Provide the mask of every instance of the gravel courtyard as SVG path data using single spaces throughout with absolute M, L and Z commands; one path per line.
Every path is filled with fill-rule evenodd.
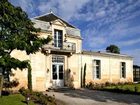
M 47 94 L 52 96 L 54 94 L 56 99 L 57 99 L 64 102 L 67 105 L 140 105 L 140 96 L 138 95 L 123 94 L 119 93 L 114 93 L 102 91 L 98 91 L 85 89 L 74 90 L 66 89 L 68 90 L 63 90 L 56 92 L 47 92 Z

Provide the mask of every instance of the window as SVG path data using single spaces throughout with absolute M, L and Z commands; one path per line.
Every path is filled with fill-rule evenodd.
M 136 66 L 134 66 L 133 69 L 134 69 L 133 72 L 134 81 L 140 81 L 140 67 Z
M 63 40 L 62 35 L 63 35 L 62 30 L 56 30 L 55 28 L 54 33 L 54 47 L 56 47 L 61 48 L 62 46 L 62 40 L 63 42 L 62 38 Z
M 100 79 L 101 77 L 101 61 L 99 60 L 94 60 L 94 79 Z
M 121 78 L 125 78 L 126 76 L 126 63 L 125 62 L 121 62 Z

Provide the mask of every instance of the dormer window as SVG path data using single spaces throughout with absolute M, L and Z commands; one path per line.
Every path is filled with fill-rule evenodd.
M 62 30 L 59 30 L 55 29 L 54 32 L 54 47 L 62 48 L 62 44 L 63 40 L 62 41 L 63 37 L 63 34 Z

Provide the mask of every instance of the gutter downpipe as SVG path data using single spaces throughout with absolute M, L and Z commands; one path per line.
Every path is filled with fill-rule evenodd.
M 81 61 L 80 74 L 80 84 L 82 89 L 82 87 L 83 83 L 82 85 L 83 74 L 82 61 L 82 51 L 81 54 Z

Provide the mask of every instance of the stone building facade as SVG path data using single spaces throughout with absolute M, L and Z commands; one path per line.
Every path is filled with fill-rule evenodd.
M 27 59 L 31 61 L 32 73 L 32 82 L 33 90 L 43 91 L 47 89 L 52 87 L 55 88 L 60 88 L 65 86 L 77 88 L 80 88 L 83 76 L 83 72 L 85 68 L 86 70 L 86 83 L 93 82 L 100 83 L 111 82 L 115 83 L 120 82 L 133 82 L 133 61 L 132 57 L 125 55 L 100 52 L 83 51 L 82 48 L 82 38 L 80 32 L 80 30 L 75 27 L 52 13 L 51 13 L 33 18 L 32 20 L 35 24 L 36 29 L 37 28 L 41 28 L 41 32 L 40 32 L 38 37 L 46 38 L 46 37 L 50 36 L 54 39 L 48 44 L 43 46 L 41 50 L 43 50 L 48 54 L 46 55 L 42 54 L 41 51 L 40 51 L 35 54 L 28 55 L 23 51 L 18 51 L 16 50 L 11 53 L 12 56 L 17 58 L 21 60 L 27 60 Z M 12 79 L 16 78 L 18 79 L 20 83 L 18 88 L 23 87 L 27 87 L 27 71 L 26 69 L 24 70 L 12 70 L 15 74 L 15 76 L 10 78 Z M 93 43 L 95 42 L 90 42 Z

